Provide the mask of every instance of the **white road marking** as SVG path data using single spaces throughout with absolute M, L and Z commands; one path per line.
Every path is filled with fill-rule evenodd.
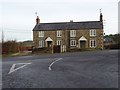
M 56 60 L 50 64 L 48 68 L 50 69 L 48 70 L 53 70 L 51 68 L 54 63 L 56 63 L 56 62 L 61 60 L 63 58 L 60 58 Z
M 32 64 L 30 63 L 17 63 L 17 64 L 13 64 L 8 74 L 10 74 L 18 70 L 19 69 L 20 69 L 28 65 L 28 64 Z M 23 65 L 15 69 L 15 66 L 17 65 L 21 65 L 19 64 L 23 64 Z

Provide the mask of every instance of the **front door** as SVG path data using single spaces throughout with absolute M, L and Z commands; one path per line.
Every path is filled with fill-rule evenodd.
M 86 46 L 86 41 L 80 41 L 80 48 L 85 48 Z
M 52 45 L 52 41 L 47 41 L 47 47 L 51 47 Z

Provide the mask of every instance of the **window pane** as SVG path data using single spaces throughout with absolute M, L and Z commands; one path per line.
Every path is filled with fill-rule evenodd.
M 91 46 L 89 47 L 92 47 L 92 40 L 91 42 Z
M 94 47 L 96 47 L 96 43 L 94 39 Z

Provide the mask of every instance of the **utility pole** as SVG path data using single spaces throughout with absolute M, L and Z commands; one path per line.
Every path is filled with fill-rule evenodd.
M 2 43 L 4 43 L 4 33 L 2 28 Z

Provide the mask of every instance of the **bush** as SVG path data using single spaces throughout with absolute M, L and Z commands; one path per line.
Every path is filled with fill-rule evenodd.
M 104 45 L 105 49 L 120 49 L 120 44 L 114 44 L 105 46 Z
M 2 54 L 6 54 L 15 53 L 19 51 L 18 48 L 18 43 L 14 40 L 10 41 L 7 41 L 2 43 Z

